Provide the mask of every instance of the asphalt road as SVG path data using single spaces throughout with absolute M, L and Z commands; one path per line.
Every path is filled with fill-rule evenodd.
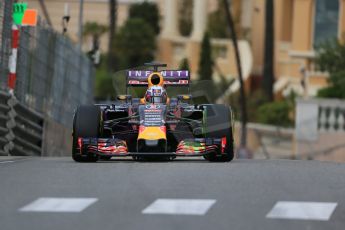
M 0 159 L 0 230 L 32 230 L 47 229 L 51 230 L 122 229 L 154 230 L 163 229 L 195 230 L 206 229 L 263 229 L 267 230 L 282 229 L 344 229 L 345 223 L 345 164 L 327 163 L 311 161 L 267 160 L 236 160 L 230 163 L 211 163 L 201 160 L 176 160 L 172 162 L 135 162 L 126 160 L 92 163 L 75 163 L 69 158 L 44 158 Z M 268 214 L 279 201 L 308 202 L 324 202 L 333 204 L 333 209 L 325 220 L 301 219 L 296 218 L 282 219 L 267 218 Z M 173 213 L 167 214 L 154 213 L 149 214 L 144 211 L 158 199 L 170 199 L 173 203 L 175 199 L 182 199 L 185 207 L 165 206 Z M 51 204 L 36 200 L 43 199 L 87 198 L 90 203 L 83 205 L 81 201 L 74 204 L 79 210 L 71 212 L 73 204 L 53 205 L 53 210 L 29 210 L 41 205 L 48 209 Z M 316 214 L 309 210 L 294 210 L 296 214 L 326 215 L 322 210 L 315 208 Z M 208 207 L 201 205 L 200 201 L 209 201 Z M 186 212 L 182 216 L 174 211 Z M 159 209 L 165 205 L 158 202 Z M 191 200 L 195 202 L 193 207 Z

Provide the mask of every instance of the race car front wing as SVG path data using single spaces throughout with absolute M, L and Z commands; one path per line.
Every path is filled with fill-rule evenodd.
M 128 156 L 151 155 L 158 155 L 181 156 L 201 156 L 207 154 L 218 154 L 216 155 L 224 154 L 224 149 L 226 145 L 226 138 L 203 138 L 187 139 L 183 140 L 178 144 L 175 152 L 161 152 L 157 153 L 137 152 L 129 152 L 128 150 L 126 141 L 120 139 L 112 138 L 78 138 L 78 144 L 77 149 L 81 155 L 86 155 L 90 154 L 102 156 L 109 156 L 113 157 L 120 156 Z

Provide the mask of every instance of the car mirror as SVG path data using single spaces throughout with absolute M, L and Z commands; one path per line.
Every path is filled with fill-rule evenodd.
M 117 98 L 119 100 L 127 100 L 125 101 L 130 100 L 132 99 L 132 96 L 130 95 L 118 95 Z
M 192 97 L 193 96 L 189 95 L 185 94 L 187 95 L 178 95 L 177 97 L 179 101 L 189 101 Z

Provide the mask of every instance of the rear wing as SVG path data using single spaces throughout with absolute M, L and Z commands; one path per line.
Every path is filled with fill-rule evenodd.
M 164 80 L 164 85 L 166 86 L 185 87 L 189 87 L 190 81 L 190 75 L 188 70 L 164 70 L 158 72 L 163 76 Z M 143 87 L 148 86 L 148 79 L 149 75 L 153 73 L 153 71 L 139 70 L 128 70 L 126 73 L 126 78 L 127 86 L 139 87 Z

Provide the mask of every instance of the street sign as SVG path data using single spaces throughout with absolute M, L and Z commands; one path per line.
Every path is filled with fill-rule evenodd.
M 37 22 L 37 10 L 31 9 L 27 9 L 25 12 L 22 22 L 22 25 L 29 26 L 36 26 Z
M 13 18 L 14 24 L 18 25 L 27 26 L 36 26 L 37 22 L 37 10 L 31 9 L 27 9 L 27 3 L 14 3 L 13 6 L 13 12 L 12 16 Z
M 13 6 L 13 15 L 12 13 L 13 20 L 16 25 L 21 25 L 22 23 L 23 18 L 26 10 L 27 8 L 27 3 L 14 3 Z

